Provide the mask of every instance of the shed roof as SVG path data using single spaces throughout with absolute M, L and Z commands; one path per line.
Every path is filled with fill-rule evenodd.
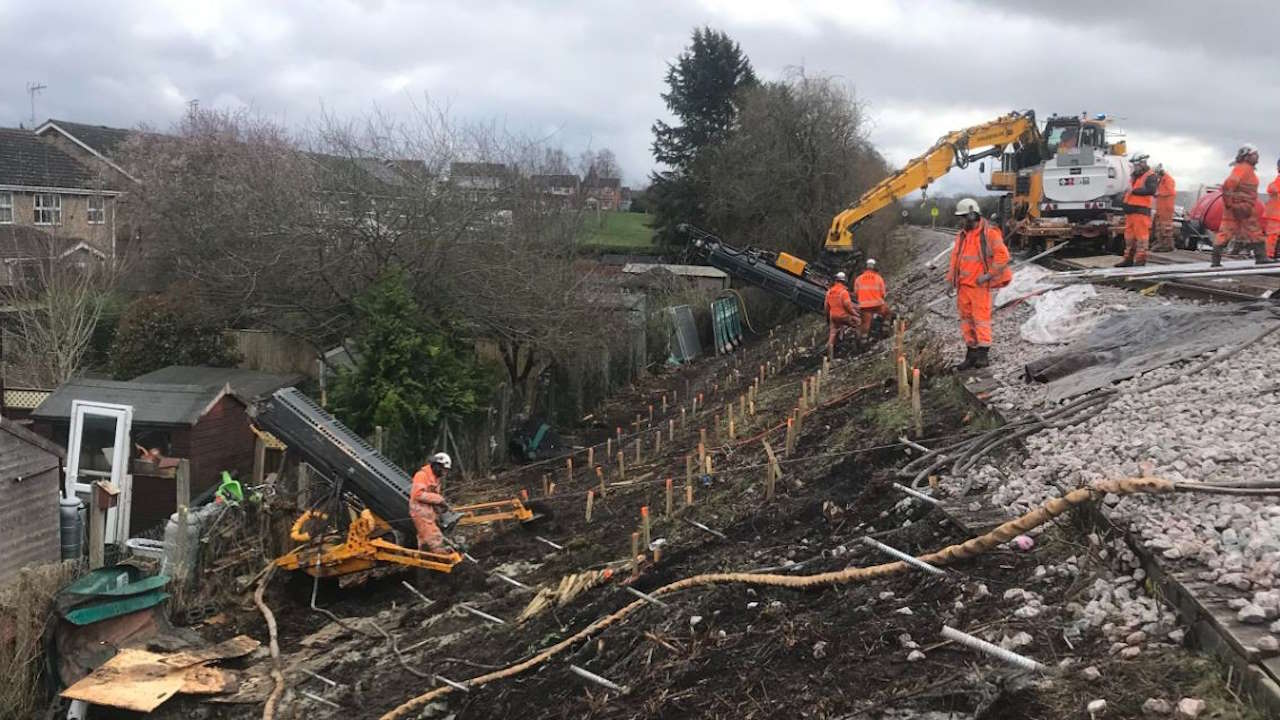
M 68 381 L 56 389 L 51 396 L 32 412 L 32 418 L 55 421 L 70 419 L 72 401 L 81 400 L 133 406 L 133 424 L 178 427 L 191 427 L 225 395 L 230 393 L 229 386 L 213 387 L 199 385 L 148 383 L 77 378 Z
M 131 382 L 138 383 L 172 385 L 195 385 L 213 389 L 229 387 L 231 392 L 244 399 L 251 400 L 268 395 L 279 389 L 298 384 L 304 380 L 304 376 L 296 373 L 278 374 L 242 368 L 222 368 L 202 366 L 186 366 L 172 365 L 134 378 Z
M 40 436 L 18 423 L 0 416 L 0 432 L 5 432 L 31 445 L 39 448 L 61 459 L 65 459 L 65 449 L 49 440 Z
M 723 271 L 714 267 L 699 265 L 657 264 L 641 263 L 628 263 L 622 269 L 622 273 L 633 274 L 642 274 L 654 270 L 664 270 L 678 276 L 720 279 L 726 279 L 730 277 Z

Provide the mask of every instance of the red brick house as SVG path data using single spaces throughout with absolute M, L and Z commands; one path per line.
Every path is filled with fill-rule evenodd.
M 583 182 L 585 200 L 584 204 L 586 208 L 613 211 L 618 210 L 621 200 L 621 186 L 619 178 L 606 178 L 598 177 L 593 173 L 589 173 Z

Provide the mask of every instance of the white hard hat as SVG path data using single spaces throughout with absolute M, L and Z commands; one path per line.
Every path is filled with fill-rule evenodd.
M 957 216 L 964 216 L 971 213 L 980 214 L 980 207 L 975 199 L 969 198 L 964 198 L 957 203 L 954 214 Z
M 1149 154 L 1142 152 L 1135 152 L 1131 154 L 1129 159 L 1131 163 L 1145 162 L 1149 160 Z
M 432 464 L 438 464 L 447 469 L 451 469 L 452 463 L 451 458 L 446 452 L 439 452 L 432 456 L 431 461 Z
M 873 258 L 868 258 L 866 261 L 866 266 L 870 268 L 876 266 L 876 260 Z
M 835 278 L 839 281 L 843 281 L 847 279 L 846 273 L 842 271 L 836 273 Z
M 1238 160 L 1250 154 L 1260 153 L 1257 147 L 1251 143 L 1245 143 L 1239 149 L 1236 156 Z

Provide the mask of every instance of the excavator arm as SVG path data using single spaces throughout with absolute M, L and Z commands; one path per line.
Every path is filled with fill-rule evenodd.
M 911 160 L 898 172 L 881 181 L 861 196 L 857 203 L 835 216 L 825 242 L 825 250 L 840 253 L 853 252 L 853 230 L 873 214 L 917 189 L 923 189 L 955 167 L 965 168 L 972 161 L 1001 154 L 1006 146 L 1016 142 L 1024 145 L 1040 143 L 1040 134 L 1033 111 L 1013 112 L 989 122 L 947 134 L 925 153 Z M 984 149 L 979 152 L 971 154 L 971 150 Z

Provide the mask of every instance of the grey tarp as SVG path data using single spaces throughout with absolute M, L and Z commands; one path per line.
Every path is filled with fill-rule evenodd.
M 1217 307 L 1164 306 L 1127 311 L 1110 316 L 1099 322 L 1087 336 L 1073 343 L 1064 350 L 1029 363 L 1025 367 L 1026 379 L 1049 384 L 1047 396 L 1050 401 L 1058 401 L 1086 393 L 1141 374 L 1161 366 L 1193 358 L 1221 348 L 1233 347 L 1254 339 L 1280 321 L 1280 308 L 1262 304 Z

